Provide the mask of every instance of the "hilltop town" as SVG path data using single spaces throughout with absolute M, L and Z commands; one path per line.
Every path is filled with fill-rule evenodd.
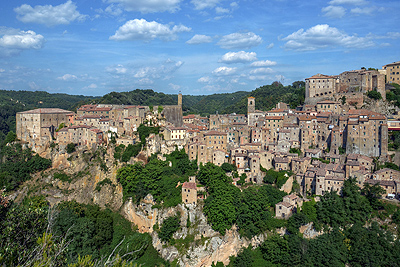
M 218 166 L 227 163 L 235 165 L 239 175 L 246 174 L 246 182 L 262 184 L 265 173 L 260 169 L 290 170 L 294 175 L 294 179 L 301 187 L 301 194 L 315 194 L 320 195 L 333 190 L 339 191 L 345 179 L 356 177 L 360 187 L 365 183 L 375 184 L 379 183 L 389 196 L 400 192 L 400 172 L 387 168 L 376 171 L 376 164 L 390 162 L 394 154 L 388 151 L 388 131 L 398 130 L 400 123 L 397 119 L 363 108 L 367 92 L 376 91 L 385 99 L 385 78 L 389 83 L 398 81 L 400 76 L 398 70 L 400 62 L 386 65 L 381 69 L 347 71 L 335 76 L 318 74 L 306 79 L 305 105 L 290 109 L 286 103 L 278 103 L 274 109 L 266 111 L 256 110 L 254 97 L 248 97 L 247 114 L 215 114 L 205 118 L 195 114 L 182 116 L 182 95 L 179 93 L 177 105 L 161 106 L 131 106 L 104 104 L 80 106 L 76 113 L 55 108 L 43 108 L 16 113 L 17 137 L 26 142 L 38 153 L 45 151 L 53 142 L 65 147 L 70 143 L 89 148 L 105 146 L 113 140 L 119 145 L 134 144 L 140 140 L 136 130 L 142 124 L 161 128 L 158 134 L 151 134 L 142 150 L 148 156 L 155 153 L 168 154 L 178 148 L 184 148 L 190 160 L 197 160 L 198 164 L 212 163 Z

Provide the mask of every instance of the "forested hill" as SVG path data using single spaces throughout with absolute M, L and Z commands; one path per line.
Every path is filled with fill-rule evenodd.
M 94 97 L 78 95 L 58 94 L 52 94 L 42 91 L 12 91 L 0 90 L 0 140 L 2 140 L 7 133 L 11 130 L 15 132 L 15 114 L 18 112 L 38 108 L 51 108 L 55 107 L 68 110 L 73 110 L 77 107 L 85 103 L 89 103 Z
M 288 86 L 284 86 L 278 82 L 275 82 L 270 85 L 265 85 L 250 92 L 242 91 L 231 93 L 218 94 L 194 96 L 192 95 L 183 95 L 183 111 L 186 113 L 198 113 L 204 115 L 219 113 L 247 113 L 247 97 L 251 96 L 255 97 L 256 103 L 256 108 L 262 110 L 268 110 L 272 108 L 279 102 L 284 102 L 289 104 L 293 108 L 303 103 L 305 91 L 304 82 L 298 81 Z M 112 92 L 103 96 L 98 103 L 133 105 L 173 105 L 177 104 L 177 95 L 171 95 L 155 92 L 149 89 L 145 90 L 136 89 L 128 92 Z
M 305 83 L 301 81 L 296 81 L 292 85 L 284 86 L 280 82 L 275 82 L 270 85 L 265 85 L 254 90 L 243 97 L 238 101 L 232 101 L 231 105 L 227 106 L 223 109 L 221 109 L 221 113 L 230 113 L 234 112 L 240 114 L 247 114 L 247 97 L 251 96 L 255 97 L 256 109 L 265 111 L 274 108 L 278 102 L 283 102 L 289 104 L 292 109 L 304 103 L 305 93 Z

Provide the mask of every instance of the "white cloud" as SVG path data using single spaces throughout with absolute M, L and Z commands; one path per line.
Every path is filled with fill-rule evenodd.
M 108 6 L 105 10 L 105 12 L 113 16 L 118 16 L 122 14 L 123 12 L 123 11 L 119 6 L 112 4 Z
M 216 7 L 215 10 L 217 14 L 223 14 L 231 12 L 229 11 L 231 10 L 220 7 Z
M 191 2 L 195 7 L 196 10 L 200 10 L 208 8 L 213 8 L 219 4 L 220 0 L 192 0 Z
M 176 91 L 180 90 L 181 86 L 180 85 L 172 84 L 174 83 L 169 83 L 170 88 L 171 88 Z
M 340 6 L 329 6 L 322 8 L 322 12 L 326 13 L 324 15 L 324 16 L 334 18 L 341 18 L 346 14 L 346 10 L 344 7 Z
M 252 63 L 251 66 L 256 67 L 262 67 L 273 66 L 277 64 L 277 62 L 268 60 L 264 60 L 266 61 L 257 61 Z
M 132 40 L 140 40 L 149 41 L 158 38 L 168 41 L 177 39 L 177 33 L 188 32 L 192 29 L 182 25 L 174 25 L 171 30 L 170 25 L 166 25 L 153 21 L 149 22 L 144 19 L 135 19 L 127 22 L 117 30 L 115 34 L 108 39 L 113 40 L 119 41 Z
M 209 36 L 204 35 L 200 35 L 196 34 L 197 35 L 194 35 L 191 39 L 186 42 L 188 44 L 197 44 L 208 43 L 212 42 L 212 38 Z
M 359 37 L 355 35 L 351 36 L 345 33 L 340 31 L 336 28 L 330 26 L 326 24 L 321 25 L 317 25 L 313 27 L 306 30 L 302 29 L 299 30 L 282 39 L 282 40 L 287 41 L 284 47 L 291 50 L 306 51 L 314 50 L 322 48 L 342 46 L 346 48 L 364 48 L 374 46 L 374 43 L 368 38 Z
M 251 74 L 267 74 L 275 72 L 270 68 L 256 68 L 258 69 L 251 70 L 250 73 Z
M 2 28 L 4 29 L 0 29 L 0 45 L 1 49 L 0 54 L 7 56 L 15 55 L 18 54 L 24 50 L 35 49 L 40 49 L 43 47 L 45 40 L 43 36 L 39 34 L 37 34 L 33 31 L 21 31 L 14 29 L 6 29 Z
M 154 81 L 148 78 L 144 78 L 139 80 L 138 79 L 138 83 L 147 85 L 154 84 Z
M 351 9 L 351 13 L 353 13 L 359 15 L 369 15 L 374 14 L 372 13 L 378 11 L 382 11 L 385 9 L 372 6 L 374 7 L 364 7 L 362 8 L 358 7 Z
M 365 0 L 332 0 L 328 3 L 331 5 L 363 5 L 367 3 Z
M 209 80 L 211 80 L 209 76 L 205 76 L 200 78 L 196 81 L 203 83 L 207 83 L 211 81 Z
M 173 12 L 179 10 L 179 5 L 182 0 L 109 0 L 106 2 L 111 3 L 117 3 L 121 5 L 125 10 L 130 11 L 138 11 L 142 13 L 143 13 L 166 12 L 164 11 Z
M 177 70 L 183 65 L 183 61 L 176 61 L 169 59 L 162 63 L 159 63 L 155 64 L 152 66 L 146 66 L 138 68 L 134 68 L 131 70 L 127 70 L 128 73 L 132 73 L 132 77 L 135 78 L 143 80 L 144 79 L 152 80 L 155 79 L 159 79 L 168 80 L 176 70 Z
M 69 81 L 73 81 L 78 79 L 77 76 L 70 74 L 66 74 L 60 77 L 57 77 L 58 80 Z
M 272 49 L 274 47 L 274 43 L 271 43 L 265 47 L 268 49 Z
M 5 71 L 5 69 L 0 68 L 0 73 L 6 72 Z
M 14 9 L 17 14 L 17 19 L 25 23 L 34 23 L 43 24 L 47 26 L 53 26 L 63 24 L 61 25 L 66 25 L 76 20 L 79 21 L 84 21 L 87 16 L 79 13 L 76 9 L 76 4 L 69 0 L 65 3 L 57 6 L 48 5 L 42 6 L 38 5 L 34 7 L 27 4 L 24 4 Z
M 127 67 L 126 69 L 123 65 L 119 64 L 115 66 L 113 66 L 107 67 L 106 70 L 107 72 L 115 74 L 123 74 L 127 73 Z
M 252 47 L 257 46 L 262 43 L 262 38 L 254 33 L 253 32 L 249 32 L 247 33 L 234 33 L 227 35 L 223 36 L 218 43 L 218 44 L 221 48 L 228 49 L 248 49 Z
M 236 68 L 232 68 L 223 66 L 224 67 L 220 67 L 214 70 L 212 73 L 216 75 L 230 75 L 235 73 L 236 72 Z
M 92 89 L 96 89 L 98 86 L 95 84 L 93 83 L 89 85 L 82 88 L 83 90 Z
M 252 75 L 248 77 L 249 79 L 255 81 L 253 80 L 258 81 L 263 81 L 268 80 L 268 76 L 262 75 Z
M 220 62 L 225 63 L 242 63 L 257 60 L 257 54 L 254 52 L 250 52 L 240 51 L 238 52 L 229 52 L 223 55 L 220 61 Z

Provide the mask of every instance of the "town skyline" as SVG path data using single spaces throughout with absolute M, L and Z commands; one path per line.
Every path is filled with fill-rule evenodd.
M 277 80 L 286 85 L 299 80 L 303 80 L 317 73 L 336 75 L 344 71 L 370 67 L 380 69 L 384 65 L 397 61 L 396 53 L 399 49 L 398 39 L 400 35 L 391 22 L 398 20 L 400 4 L 396 1 L 335 0 L 327 1 L 295 2 L 289 1 L 233 1 L 211 0 L 206 1 L 156 0 L 150 2 L 125 0 L 87 1 L 43 1 L 6 2 L 0 5 L 0 90 L 23 90 L 98 96 L 114 91 L 130 91 L 136 89 L 151 89 L 169 94 L 205 95 L 241 91 L 249 91 Z

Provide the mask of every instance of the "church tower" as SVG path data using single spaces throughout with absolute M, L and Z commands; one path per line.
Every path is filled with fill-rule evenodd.
M 255 98 L 253 97 L 248 97 L 248 110 L 247 112 L 248 114 L 256 112 L 255 111 Z

